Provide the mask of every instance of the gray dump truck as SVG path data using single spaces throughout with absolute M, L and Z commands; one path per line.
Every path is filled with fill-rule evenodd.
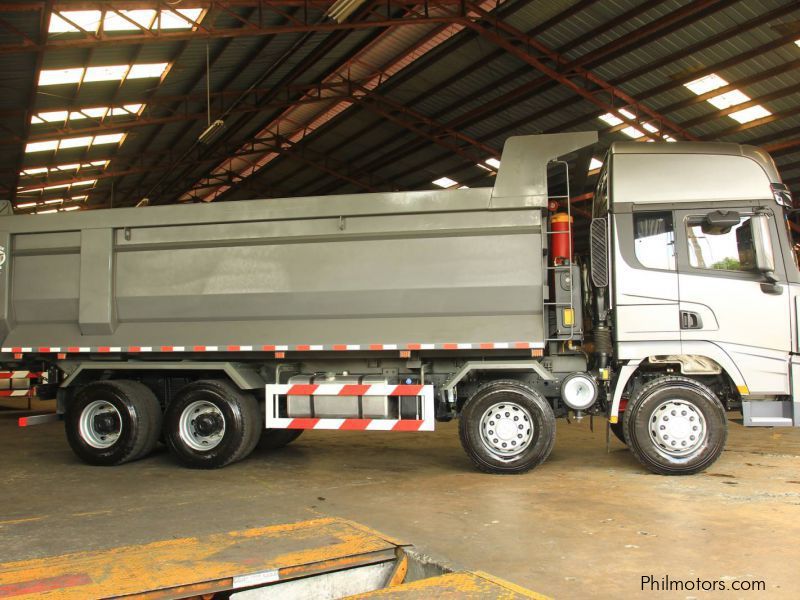
M 557 418 L 601 415 L 647 469 L 664 474 L 689 474 L 705 469 L 721 454 L 726 440 L 726 410 L 742 409 L 745 425 L 800 426 L 800 362 L 797 331 L 799 272 L 787 224 L 791 200 L 769 155 L 755 147 L 717 143 L 619 143 L 612 145 L 599 175 L 585 259 L 573 257 L 568 218 L 552 216 L 553 191 L 548 189 L 548 168 L 562 169 L 560 195 L 569 197 L 567 162 L 557 160 L 596 142 L 596 132 L 510 137 L 493 188 L 363 194 L 91 211 L 53 215 L 0 217 L 0 360 L 9 373 L 39 373 L 38 395 L 55 398 L 72 449 L 84 462 L 112 466 L 146 456 L 162 438 L 179 462 L 191 467 L 217 468 L 246 457 L 258 443 L 275 448 L 288 444 L 306 429 L 425 432 L 437 422 L 458 418 L 462 446 L 479 469 L 496 473 L 523 473 L 546 459 L 554 446 Z

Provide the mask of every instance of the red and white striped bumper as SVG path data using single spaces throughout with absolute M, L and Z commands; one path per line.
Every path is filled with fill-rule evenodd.
M 266 427 L 277 429 L 312 429 L 386 431 L 433 431 L 435 422 L 434 415 L 434 393 L 432 385 L 343 384 L 275 384 L 266 386 Z M 278 397 L 285 395 L 310 396 L 308 395 L 341 396 L 417 396 L 422 398 L 420 419 L 370 419 L 348 418 L 287 418 L 277 416 L 278 408 Z

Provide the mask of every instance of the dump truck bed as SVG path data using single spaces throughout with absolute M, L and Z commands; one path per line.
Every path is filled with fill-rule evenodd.
M 294 350 L 520 348 L 544 346 L 542 198 L 493 196 L 491 188 L 461 190 L 347 195 L 108 210 L 0 218 L 0 245 L 6 256 L 0 272 L 0 336 L 3 352 L 88 351 Z

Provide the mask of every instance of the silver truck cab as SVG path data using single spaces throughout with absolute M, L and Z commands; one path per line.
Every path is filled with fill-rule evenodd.
M 604 224 L 609 241 L 607 305 L 618 373 L 609 404 L 610 422 L 620 423 L 628 401 L 647 381 L 647 372 L 673 373 L 714 383 L 714 391 L 724 402 L 741 406 L 745 425 L 800 426 L 800 361 L 797 328 L 800 273 L 788 226 L 787 214 L 792 201 L 769 154 L 759 148 L 731 143 L 626 143 L 612 144 L 594 196 L 593 216 L 596 220 L 593 231 Z

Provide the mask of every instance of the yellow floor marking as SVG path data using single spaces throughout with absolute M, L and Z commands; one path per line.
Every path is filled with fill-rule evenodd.
M 36 517 L 32 517 L 16 519 L 10 520 L 0 521 L 0 526 L 12 525 L 22 523 L 42 520 L 48 517 L 46 516 L 38 516 Z

